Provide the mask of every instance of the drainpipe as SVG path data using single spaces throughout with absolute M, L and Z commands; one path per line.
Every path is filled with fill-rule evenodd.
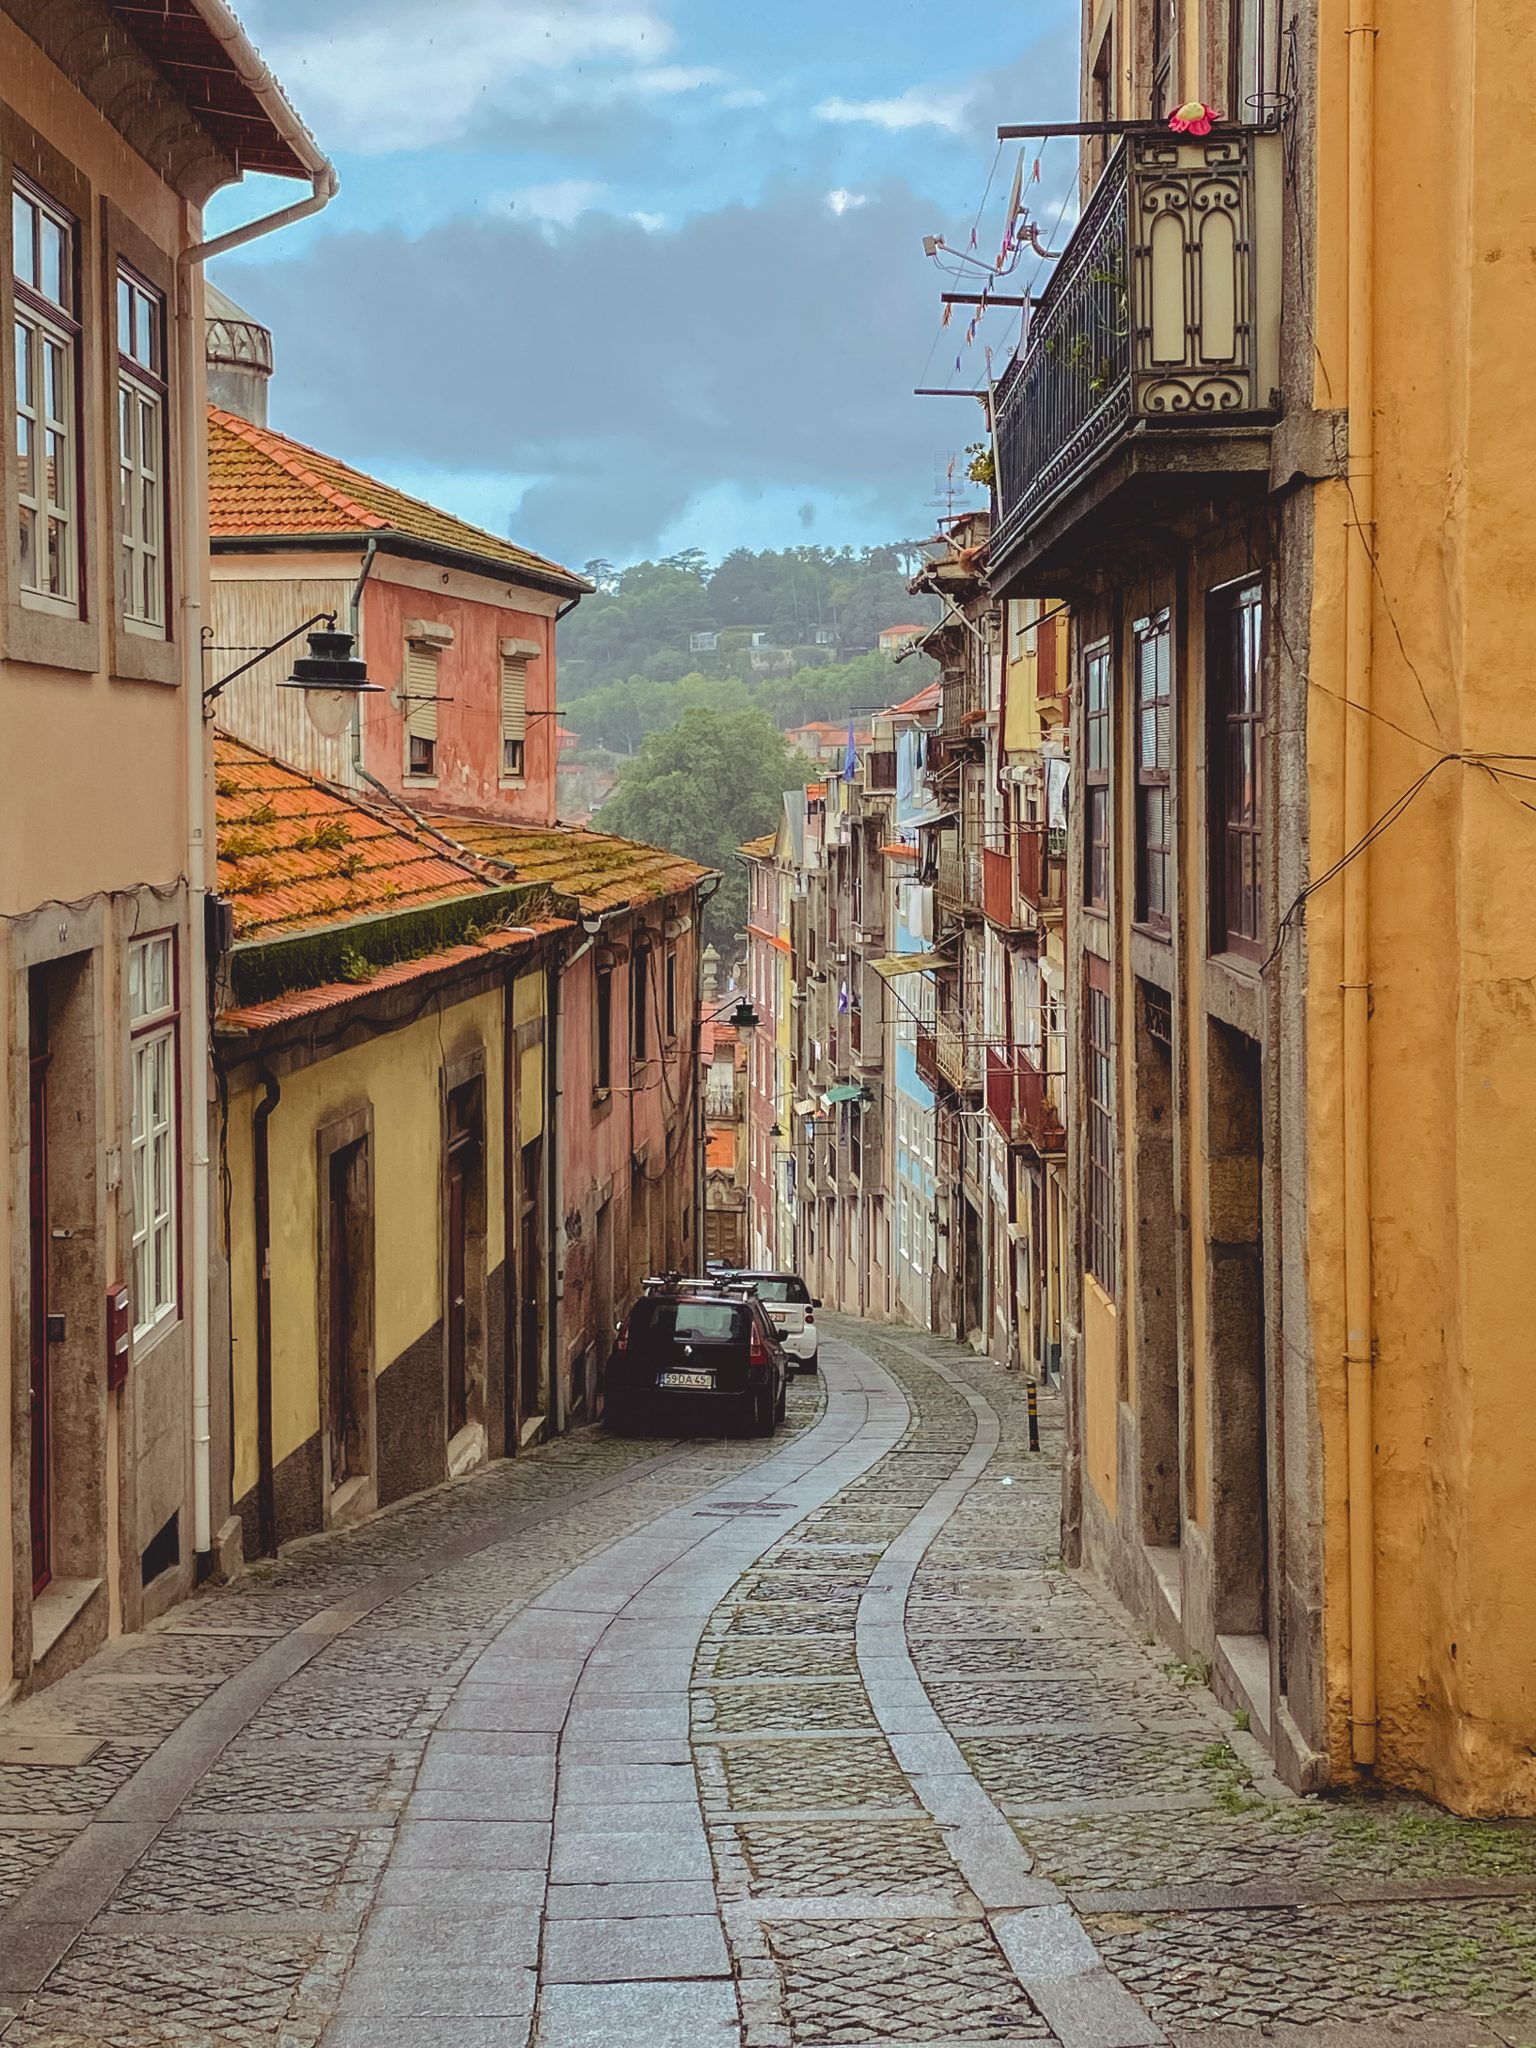
M 1361 855 L 1344 868 L 1342 912 L 1342 1044 L 1344 1293 L 1346 1344 L 1350 1617 L 1350 1724 L 1353 1761 L 1364 1768 L 1376 1762 L 1378 1713 L 1376 1660 L 1373 1375 L 1374 1350 L 1370 1159 L 1369 1042 L 1370 993 L 1369 856 Z M 1372 0 L 1351 0 L 1348 34 L 1348 248 L 1347 271 L 1349 475 L 1353 499 L 1345 568 L 1347 726 L 1344 735 L 1343 827 L 1345 849 L 1360 845 L 1370 825 L 1371 703 L 1373 690 L 1374 414 L 1374 116 L 1376 35 Z
M 279 1081 L 265 1065 L 259 1071 L 264 1093 L 253 1114 L 254 1251 L 256 1274 L 256 1377 L 259 1545 L 262 1556 L 276 1556 L 277 1549 L 275 1510 L 270 1245 L 270 1168 L 268 1123 L 282 1095 Z
M 209 1111 L 210 1033 L 206 919 L 208 877 L 206 768 L 202 663 L 203 585 L 207 564 L 203 323 L 193 273 L 209 259 L 321 211 L 337 190 L 337 174 L 301 124 L 222 0 L 195 0 L 198 10 L 224 45 L 235 67 L 311 176 L 308 198 L 181 252 L 177 265 L 177 404 L 179 444 L 183 454 L 179 623 L 185 717 L 188 932 L 187 1052 L 191 1082 L 187 1092 L 190 1221 L 185 1315 L 191 1371 L 194 1551 L 205 1564 L 212 1549 L 209 1317 L 211 1172 Z
M 362 595 L 375 563 L 378 550 L 377 539 L 370 537 L 366 544 L 361 571 L 351 593 L 349 604 L 349 624 L 354 643 L 354 652 L 359 659 L 366 659 L 362 636 Z M 364 773 L 363 704 L 360 697 L 351 728 L 353 772 L 360 776 Z

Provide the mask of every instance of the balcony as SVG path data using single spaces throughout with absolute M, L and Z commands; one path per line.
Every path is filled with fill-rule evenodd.
M 983 902 L 986 919 L 999 930 L 1009 932 L 1021 929 L 1021 915 L 1015 891 L 1015 866 L 1005 852 L 985 848 L 982 853 Z
M 936 868 L 935 893 L 939 906 L 951 916 L 976 918 L 984 913 L 984 878 L 981 849 L 972 847 L 960 848 L 953 835 L 949 835 L 941 845 Z
M 915 1039 L 915 1058 L 918 1077 L 931 1088 L 937 1088 L 940 1084 L 937 1056 L 936 1032 L 932 1027 L 919 1023 L 916 1028 Z
M 979 1043 L 960 1011 L 941 1007 L 937 1015 L 935 1034 L 937 1071 L 941 1082 L 959 1095 L 979 1092 L 982 1081 Z
M 1001 1050 L 988 1047 L 986 1065 L 986 1106 L 992 1119 L 1009 1143 L 1026 1145 L 1043 1157 L 1061 1155 L 1066 1149 L 1065 1135 L 1056 1104 L 1049 1091 L 1049 1082 L 1056 1078 L 1042 1072 L 1022 1047 Z
M 1064 916 L 1066 873 L 1066 834 L 1064 829 L 1049 827 L 1039 821 L 1024 821 L 1018 825 L 1017 858 L 1019 898 L 1029 907 L 1038 923 L 1058 922 Z
M 1134 484 L 1145 491 L 1143 510 L 1209 488 L 1213 477 L 1244 475 L 1259 489 L 1268 481 L 1268 431 L 1278 407 L 1281 244 L 1281 137 L 1269 131 L 1231 127 L 1199 139 L 1148 131 L 1127 136 L 1111 159 L 1035 311 L 1025 345 L 1001 381 L 995 402 L 1001 520 L 990 551 L 995 586 L 1068 558 L 1067 535 L 1091 510 Z
M 952 749 L 968 742 L 985 743 L 985 702 L 981 680 L 967 668 L 946 669 L 941 679 L 940 712 L 937 734 L 945 746 Z

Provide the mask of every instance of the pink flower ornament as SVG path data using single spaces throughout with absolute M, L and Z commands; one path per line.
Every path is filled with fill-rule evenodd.
M 1222 118 L 1218 110 L 1200 101 L 1185 102 L 1170 115 L 1168 125 L 1172 131 L 1201 137 L 1209 134 L 1214 123 Z

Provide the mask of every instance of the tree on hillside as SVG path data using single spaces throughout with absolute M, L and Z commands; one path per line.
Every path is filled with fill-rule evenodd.
M 735 850 L 745 841 L 772 829 L 778 818 L 784 791 L 801 786 L 813 771 L 811 762 L 788 746 L 767 717 L 757 710 L 726 714 L 706 709 L 688 710 L 668 731 L 648 736 L 639 755 L 621 771 L 617 789 L 594 821 L 600 829 L 666 847 L 717 870 L 723 879 L 704 916 L 705 934 L 723 951 L 732 946 L 746 919 L 747 878 Z

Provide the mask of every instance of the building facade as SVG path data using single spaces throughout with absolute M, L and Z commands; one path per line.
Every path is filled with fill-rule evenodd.
M 1532 427 L 1500 394 L 1528 295 L 1503 258 L 1528 225 L 1530 125 L 1512 117 L 1510 55 L 1529 38 L 1518 9 L 1415 10 L 1384 24 L 1358 6 L 1321 4 L 1288 20 L 1254 0 L 1185 0 L 1170 9 L 1121 3 L 1085 15 L 1083 212 L 994 400 L 998 501 L 989 575 L 998 595 L 1072 604 L 1067 1048 L 1071 1262 L 1064 1322 L 1072 1410 L 1066 1537 L 1181 1654 L 1203 1658 L 1297 1785 L 1364 1777 L 1420 1788 L 1464 1811 L 1532 1811 L 1536 1531 L 1522 1489 L 1531 1434 L 1514 1282 L 1535 1157 L 1522 1002 L 1533 952 L 1523 890 L 1529 820 L 1516 783 L 1533 719 L 1501 651 L 1522 643 L 1528 581 L 1512 571 L 1511 541 L 1528 520 Z M 1431 89 L 1458 117 L 1422 132 L 1407 113 Z
M 0 10 L 0 175 L 8 203 L 0 272 L 8 341 L 0 381 L 7 421 L 0 475 L 6 541 L 0 553 L 0 703 L 14 777 L 0 816 L 0 1098 L 6 1178 L 0 1197 L 0 1529 L 0 1694 L 42 1682 L 183 1594 L 231 1533 L 230 1501 L 211 1450 L 223 1404 L 208 1370 L 210 1313 L 207 1010 L 202 997 L 209 819 L 200 688 L 207 571 L 203 535 L 203 204 L 248 169 L 303 181 L 323 205 L 335 176 L 224 9 L 189 5 L 175 13 L 64 0 L 57 6 Z

